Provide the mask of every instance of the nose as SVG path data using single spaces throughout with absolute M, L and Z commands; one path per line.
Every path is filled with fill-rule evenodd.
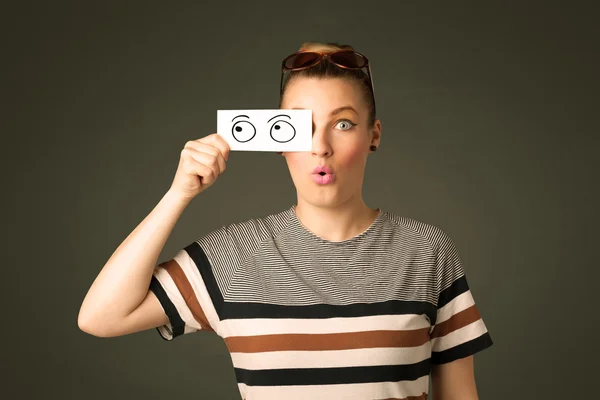
M 318 156 L 323 157 L 332 155 L 333 150 L 331 146 L 330 140 L 327 129 L 323 127 L 317 129 L 316 125 L 313 123 L 312 149 L 312 154 Z

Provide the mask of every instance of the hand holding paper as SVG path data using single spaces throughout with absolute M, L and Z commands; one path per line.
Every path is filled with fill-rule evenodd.
M 251 110 L 217 110 L 217 133 L 227 141 L 232 151 L 310 151 L 312 147 L 312 110 L 300 109 L 255 109 Z

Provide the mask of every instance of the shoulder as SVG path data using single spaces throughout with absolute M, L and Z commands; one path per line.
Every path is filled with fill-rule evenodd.
M 464 272 L 458 251 L 454 241 L 446 231 L 437 225 L 406 216 L 400 216 L 386 211 L 386 217 L 389 222 L 396 225 L 399 232 L 404 232 L 401 236 L 401 244 L 413 250 L 413 254 L 418 253 L 420 257 L 428 258 L 432 263 L 435 270 L 438 276 L 451 274 L 454 277 L 461 276 Z
M 441 228 L 435 224 L 407 216 L 402 216 L 389 211 L 384 211 L 384 220 L 394 229 L 403 233 L 404 238 L 428 247 L 425 249 L 437 254 L 451 247 L 455 247 L 449 235 Z
M 198 238 L 195 242 L 204 248 L 209 248 L 218 245 L 232 246 L 250 249 L 255 248 L 263 241 L 272 238 L 289 225 L 292 215 L 292 208 L 264 216 L 247 219 L 247 220 L 231 222 Z
M 469 287 L 466 282 L 465 271 L 456 245 L 448 233 L 438 226 L 409 217 L 400 217 L 390 213 L 389 219 L 404 229 L 408 236 L 404 238 L 405 242 L 410 242 L 410 248 L 414 250 L 413 257 L 417 254 L 421 257 L 428 259 L 428 264 L 432 267 L 431 271 L 435 274 L 436 280 L 436 290 L 440 293 L 454 284 L 456 290 L 465 290 Z

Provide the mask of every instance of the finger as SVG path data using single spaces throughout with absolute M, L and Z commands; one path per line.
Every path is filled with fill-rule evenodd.
M 209 144 L 197 141 L 191 141 L 186 144 L 186 147 L 198 152 L 210 154 L 212 156 L 216 158 L 219 165 L 219 173 L 222 173 L 226 168 L 226 163 L 224 158 L 219 149 Z
M 189 154 L 194 160 L 202 164 L 211 169 L 214 173 L 216 178 L 221 172 L 217 159 L 214 155 L 193 149 L 189 149 Z
M 192 175 L 197 175 L 200 179 L 200 181 L 203 186 L 211 183 L 216 179 L 214 170 L 210 168 L 202 163 L 195 160 L 194 156 L 187 156 L 183 158 L 183 169 L 187 174 Z
M 218 134 L 213 134 L 211 136 L 215 136 L 219 138 L 208 139 L 211 137 L 206 137 L 206 139 L 210 143 L 202 143 L 203 145 L 208 146 L 215 150 L 216 153 L 210 153 L 215 155 L 218 159 L 222 173 L 226 167 L 226 162 L 228 157 L 229 147 L 228 143 Z
M 216 179 L 216 177 L 213 170 L 205 165 L 194 161 L 190 161 L 194 163 L 194 170 L 196 174 L 200 177 L 201 182 L 203 186 L 210 186 Z
M 229 155 L 230 151 L 230 147 L 228 143 L 222 136 L 217 133 L 215 133 L 207 137 L 208 138 L 213 146 L 219 149 L 225 160 L 228 160 Z

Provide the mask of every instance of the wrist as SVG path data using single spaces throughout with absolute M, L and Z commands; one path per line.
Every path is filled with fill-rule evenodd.
M 184 194 L 171 188 L 170 188 L 163 197 L 166 201 L 175 205 L 186 205 L 194 198 L 192 197 Z

